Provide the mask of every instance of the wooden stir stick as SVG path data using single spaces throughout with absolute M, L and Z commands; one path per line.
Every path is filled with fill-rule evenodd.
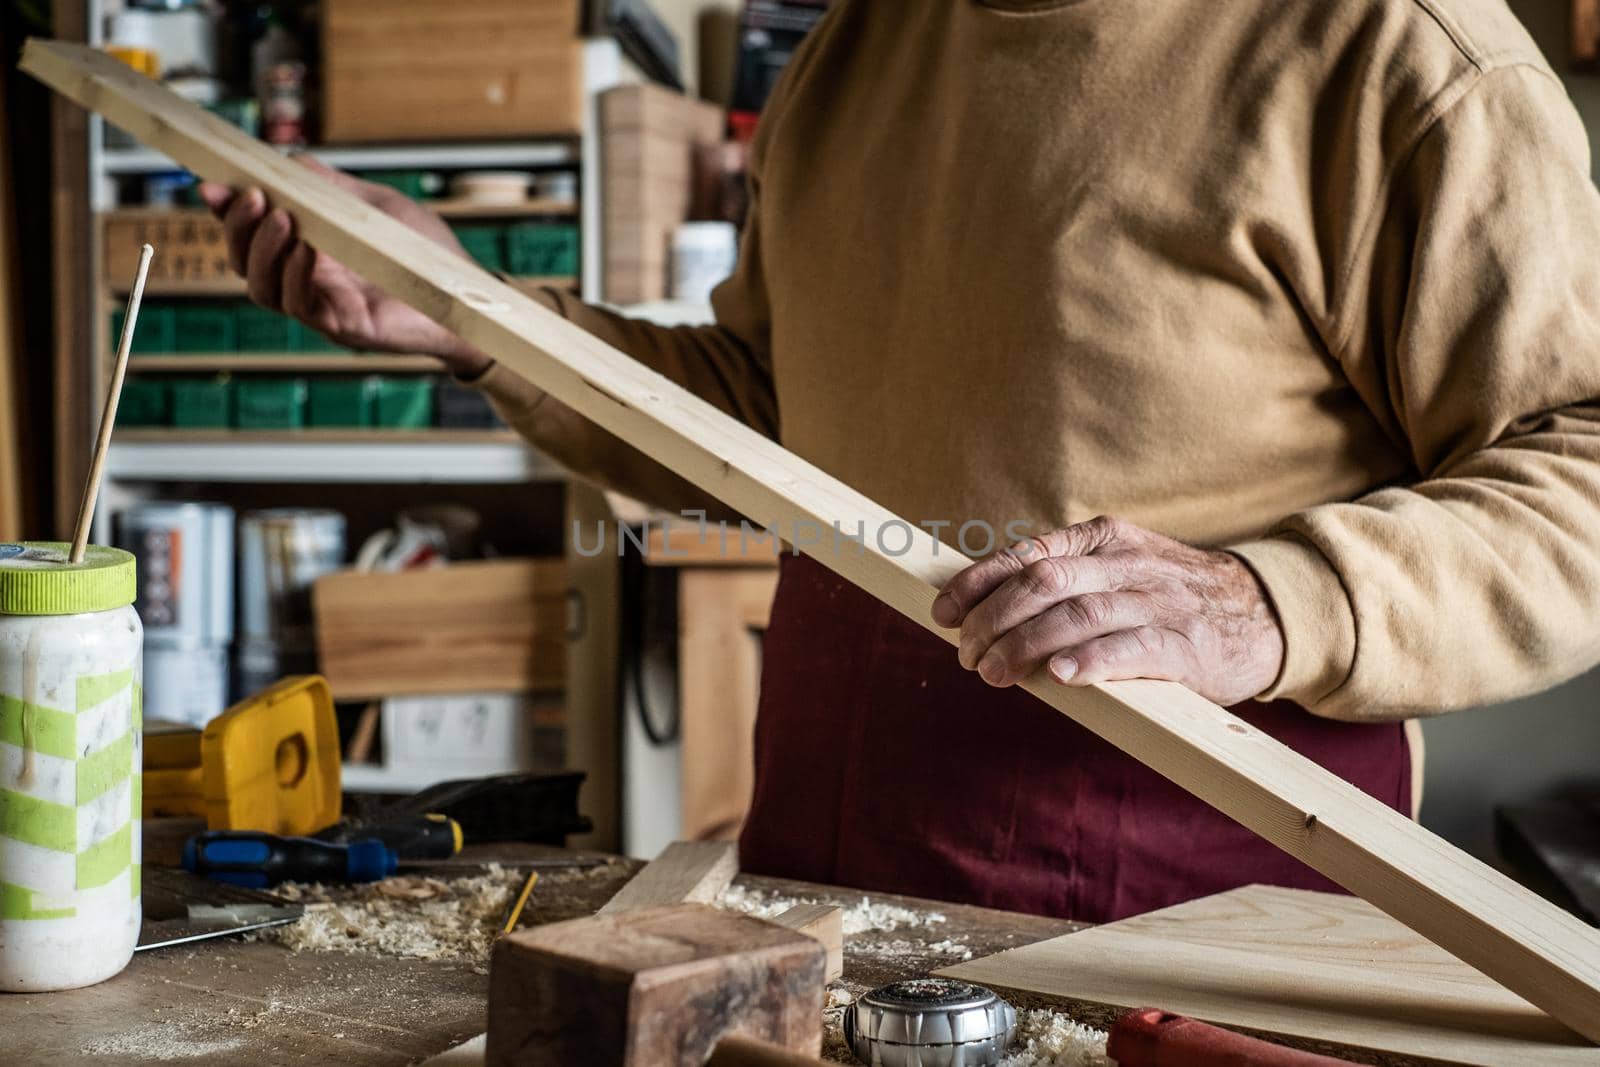
M 85 554 L 111 436 L 128 362 L 132 339 L 153 252 L 152 246 L 146 243 L 142 247 L 135 281 L 129 300 L 119 340 L 114 367 L 99 427 L 97 441 L 80 504 L 69 560 L 73 564 L 82 563 Z

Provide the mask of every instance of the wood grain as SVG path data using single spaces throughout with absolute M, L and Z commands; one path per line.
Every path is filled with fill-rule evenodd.
M 811 936 L 822 943 L 827 952 L 827 968 L 824 979 L 830 983 L 840 978 L 843 970 L 843 916 L 841 908 L 819 903 L 800 903 L 770 920 L 777 924 Z
M 558 558 L 458 562 L 441 568 L 395 573 L 338 572 L 319 579 L 312 588 L 319 664 L 337 700 L 363 700 L 395 695 L 561 689 L 565 678 L 566 579 L 564 562 Z
M 929 630 L 951 639 L 928 615 L 936 589 L 962 566 L 963 558 L 931 536 L 431 241 L 118 62 L 83 46 L 34 39 L 25 47 L 22 68 L 213 182 L 264 187 L 273 202 L 291 213 L 302 237 L 500 360 L 505 366 L 756 522 L 780 529 L 864 528 L 869 532 L 863 552 L 811 546 L 819 561 Z M 1600 934 L 1230 713 L 1176 684 L 1143 680 L 1067 689 L 1039 674 L 1023 686 L 1058 710 L 1588 1036 L 1600 1041 Z M 872 531 L 894 538 L 881 547 Z
M 491 961 L 487 1064 L 581 1064 L 597 1067 L 700 1067 L 725 1034 L 740 1033 L 814 1056 L 820 1049 L 825 949 L 810 937 L 752 917 L 697 904 L 681 904 L 595 916 L 511 933 L 496 944 Z
M 713 903 L 738 874 L 737 848 L 730 842 L 673 842 L 599 909 L 599 914 L 612 914 L 679 903 Z
M 1151 1005 L 1214 1023 L 1268 1034 L 1317 1039 L 1386 1052 L 1473 1064 L 1598 1065 L 1600 1052 L 1556 1021 L 1358 898 L 1254 885 L 950 967 L 938 973 L 1013 990 L 1125 1008 Z

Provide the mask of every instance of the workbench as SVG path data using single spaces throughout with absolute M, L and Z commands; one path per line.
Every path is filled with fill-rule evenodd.
M 420 1062 L 484 1031 L 488 972 L 482 963 L 384 957 L 364 952 L 292 952 L 275 943 L 230 938 L 140 953 L 122 974 L 95 987 L 56 993 L 0 996 L 0 1023 L 6 1063 L 116 1065 L 181 1061 L 249 1064 L 254 1067 L 295 1064 L 399 1065 Z M 921 976 L 971 955 L 980 956 L 1085 928 L 1081 923 L 758 876 L 741 876 L 734 884 L 756 892 L 818 900 L 848 907 L 870 894 L 872 901 L 945 916 L 935 926 L 846 937 L 843 982 L 852 995 L 891 981 Z M 523 927 L 588 915 L 613 895 L 642 864 L 613 856 L 611 864 L 578 874 L 541 876 L 522 919 Z M 462 860 L 507 862 L 543 856 L 591 856 L 532 846 L 483 846 L 465 851 Z M 825 1058 L 853 1062 L 835 1038 L 825 1041 Z M 466 864 L 433 877 L 480 873 L 480 868 Z M 1110 1020 L 1074 1013 L 1081 1022 L 1104 1027 Z M 1411 1067 L 1419 1062 L 1389 1057 L 1385 1067 Z

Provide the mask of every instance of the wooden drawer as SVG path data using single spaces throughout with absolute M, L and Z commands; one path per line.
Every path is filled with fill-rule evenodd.
M 462 562 L 435 569 L 395 573 L 338 572 L 319 579 L 312 588 L 319 666 L 338 700 L 372 699 L 395 695 L 477 692 L 521 692 L 562 689 L 565 683 L 566 569 L 560 558 Z
M 323 30 L 324 140 L 340 142 L 578 134 L 583 116 L 581 40 L 577 36 L 578 0 L 478 0 L 469 4 L 440 4 L 431 0 L 325 0 Z

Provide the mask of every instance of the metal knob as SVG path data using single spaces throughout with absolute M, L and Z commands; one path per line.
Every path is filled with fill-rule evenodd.
M 999 1062 L 1015 1034 L 1016 1014 L 1011 1005 L 987 988 L 956 980 L 929 978 L 894 983 L 868 992 L 847 1008 L 842 1024 L 846 1041 L 856 1058 L 872 1067 L 988 1067 Z

